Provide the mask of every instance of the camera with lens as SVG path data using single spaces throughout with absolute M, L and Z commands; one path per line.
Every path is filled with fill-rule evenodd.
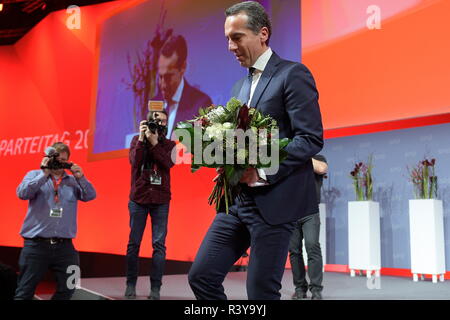
M 41 166 L 41 169 L 59 170 L 60 169 L 70 169 L 73 165 L 73 163 L 69 162 L 62 162 L 58 160 L 59 154 L 56 150 L 56 149 L 52 147 L 48 147 L 45 151 L 45 156 L 49 158 L 49 161 L 48 161 L 46 166 Z
M 51 170 L 66 169 L 70 169 L 73 165 L 73 163 L 69 162 L 61 162 L 57 160 L 57 158 L 59 154 L 56 156 L 54 156 L 50 157 L 50 159 L 47 164 L 47 168 Z
M 154 134 L 157 132 L 160 137 L 165 136 L 167 132 L 167 127 L 162 125 L 161 124 L 161 120 L 159 119 L 149 118 L 144 124 L 148 127 L 150 131 Z

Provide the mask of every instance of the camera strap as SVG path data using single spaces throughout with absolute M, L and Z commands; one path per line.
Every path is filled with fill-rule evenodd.
M 141 171 L 147 170 L 151 169 L 151 166 L 148 153 L 148 149 L 149 147 L 147 139 L 145 137 L 144 142 L 143 158 L 143 162 L 141 167 Z
M 54 191 L 54 201 L 55 203 L 59 203 L 58 189 L 60 184 L 61 184 L 63 177 L 62 175 L 57 181 L 51 174 L 52 183 L 53 181 Z

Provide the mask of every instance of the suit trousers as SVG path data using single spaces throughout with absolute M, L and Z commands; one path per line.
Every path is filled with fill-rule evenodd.
M 269 225 L 263 219 L 252 197 L 242 193 L 235 199 L 235 204 L 230 207 L 228 214 L 221 212 L 217 213 L 200 247 L 188 276 L 189 283 L 197 299 L 202 300 L 227 300 L 222 283 L 231 267 L 250 247 L 250 251 L 246 285 L 248 300 L 279 300 L 281 296 L 279 292 L 281 288 L 281 282 L 285 267 L 288 251 L 289 242 L 294 226 L 294 222 L 277 225 Z

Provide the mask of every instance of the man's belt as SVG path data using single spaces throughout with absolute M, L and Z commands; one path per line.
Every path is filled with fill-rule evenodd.
M 39 242 L 43 242 L 51 244 L 56 244 L 58 243 L 69 242 L 73 240 L 69 238 L 59 238 L 53 237 L 55 238 L 49 238 L 35 237 L 33 238 L 24 238 L 25 240 L 29 240 Z

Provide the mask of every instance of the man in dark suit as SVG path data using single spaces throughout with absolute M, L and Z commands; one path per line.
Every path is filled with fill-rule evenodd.
M 184 77 L 187 65 L 187 45 L 183 36 L 180 35 L 176 36 L 172 36 L 166 41 L 161 50 L 160 56 L 158 60 L 158 76 L 159 94 L 151 100 L 163 100 L 165 109 L 168 115 L 168 127 L 167 138 L 170 138 L 173 130 L 176 126 L 177 122 L 191 119 L 197 115 L 200 107 L 209 107 L 212 103 L 211 98 L 200 90 L 190 85 Z M 140 119 L 144 119 L 148 111 L 144 109 Z
M 222 283 L 231 266 L 251 247 L 247 279 L 247 293 L 249 299 L 280 299 L 281 280 L 283 275 L 288 252 L 289 241 L 296 221 L 302 217 L 318 212 L 312 163 L 311 158 L 323 148 L 323 132 L 317 92 L 314 80 L 308 69 L 303 64 L 283 60 L 271 50 L 268 44 L 271 33 L 270 21 L 263 7 L 255 1 L 247 1 L 235 5 L 226 10 L 225 35 L 228 40 L 228 48 L 236 57 L 241 66 L 251 69 L 249 77 L 241 80 L 233 87 L 233 95 L 255 107 L 264 114 L 272 116 L 278 123 L 281 138 L 287 137 L 293 140 L 287 147 L 288 157 L 280 164 L 277 173 L 267 173 L 262 170 L 248 169 L 241 178 L 242 190 L 234 205 L 230 207 L 229 214 L 218 212 L 200 247 L 189 274 L 189 283 L 197 299 L 226 299 Z

